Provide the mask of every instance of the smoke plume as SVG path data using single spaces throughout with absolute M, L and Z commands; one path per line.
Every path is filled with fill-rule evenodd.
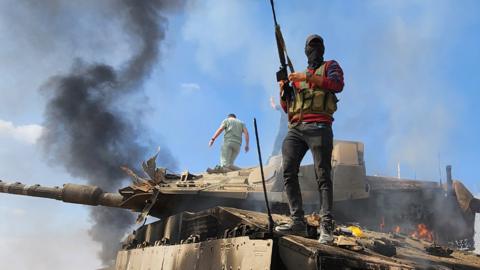
M 175 6 L 165 0 L 123 0 L 119 1 L 108 1 L 107 7 L 119 15 L 124 22 L 123 28 L 133 54 L 129 59 L 118 68 L 102 63 L 91 63 L 78 58 L 68 74 L 56 76 L 49 79 L 42 89 L 48 100 L 45 114 L 46 118 L 44 125 L 46 129 L 40 140 L 52 161 L 65 167 L 72 176 L 88 179 L 89 184 L 98 185 L 105 190 L 113 190 L 119 187 L 125 175 L 118 169 L 120 165 L 136 166 L 146 155 L 146 148 L 139 138 L 144 138 L 140 118 L 142 113 L 137 111 L 133 116 L 125 106 L 130 98 L 140 95 L 143 82 L 149 75 L 159 56 L 159 43 L 165 37 L 166 20 L 160 13 Z M 90 232 L 91 236 L 102 244 L 101 258 L 103 262 L 108 263 L 114 258 L 119 242 L 133 223 L 133 215 L 126 211 L 97 207 L 92 209 L 91 215 L 94 225 Z M 172 168 L 174 162 L 163 147 L 159 164 Z M 58 5 L 58 1 L 43 1 L 43 8 L 53 12 Z M 105 8 L 105 2 L 97 4 Z M 118 44 L 112 43 L 110 47 L 114 48 Z

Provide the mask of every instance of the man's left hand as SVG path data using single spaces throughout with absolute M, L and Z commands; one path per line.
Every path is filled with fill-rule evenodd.
M 247 144 L 245 147 L 245 152 L 248 152 L 249 150 L 249 146 Z
M 293 73 L 292 73 L 288 75 L 288 79 L 293 82 L 305 81 L 306 79 L 306 74 L 303 72 L 295 72 Z

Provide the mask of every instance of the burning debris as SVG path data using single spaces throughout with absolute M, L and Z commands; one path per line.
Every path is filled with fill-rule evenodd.
M 432 232 L 430 232 L 425 224 L 418 224 L 417 226 L 417 230 L 415 231 L 410 235 L 412 238 L 421 239 L 425 240 L 429 242 L 433 242 L 433 236 Z
M 416 229 L 405 230 L 400 226 L 396 225 L 390 233 L 396 237 L 399 238 L 404 238 L 408 236 L 409 237 L 416 240 L 422 240 L 430 242 L 434 242 L 434 232 L 428 229 L 427 225 L 421 223 L 416 226 Z

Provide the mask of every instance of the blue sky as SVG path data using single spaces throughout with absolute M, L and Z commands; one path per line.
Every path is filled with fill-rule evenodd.
M 480 114 L 477 67 L 480 60 L 480 19 L 476 13 L 480 8 L 479 1 L 370 1 L 277 1 L 276 9 L 290 55 L 297 70 L 302 70 L 307 62 L 302 51 L 307 34 L 316 33 L 325 37 L 326 59 L 336 59 L 345 72 L 345 90 L 339 95 L 340 101 L 334 125 L 335 139 L 364 141 L 366 166 L 368 174 L 395 175 L 397 162 L 401 164 L 402 177 L 432 180 L 445 179 L 444 166 L 452 164 L 454 178 L 462 180 L 473 193 L 480 194 L 480 184 L 477 173 L 480 129 L 477 118 Z M 177 161 L 178 172 L 188 169 L 196 173 L 219 162 L 220 141 L 211 149 L 207 147 L 208 141 L 226 114 L 233 112 L 243 119 L 253 135 L 253 117 L 258 119 L 264 157 L 270 153 L 278 126 L 278 113 L 269 107 L 269 96 L 277 97 L 275 74 L 278 66 L 269 1 L 208 1 L 188 1 L 185 10 L 168 14 L 169 26 L 165 40 L 161 45 L 162 56 L 143 88 L 146 98 L 135 99 L 133 105 L 144 108 L 145 137 L 151 139 L 152 154 L 159 144 L 169 149 Z M 90 61 L 104 61 L 115 66 L 121 66 L 131 53 L 132 46 L 121 30 L 121 18 L 104 10 L 92 1 L 60 4 L 61 14 L 52 21 L 39 10 L 32 10 L 28 3 L 5 0 L 0 5 L 0 137 L 0 179 L 59 186 L 63 182 L 82 182 L 82 179 L 73 179 L 61 168 L 48 163 L 35 142 L 43 121 L 45 98 L 38 90 L 49 77 L 68 70 L 76 56 Z M 12 224 L 30 223 L 32 218 L 39 223 L 45 222 L 45 208 L 51 211 L 50 224 L 43 229 L 52 232 L 67 225 L 74 227 L 79 236 L 87 230 L 89 223 L 85 208 L 74 206 L 66 206 L 39 200 L 2 196 L 0 212 L 12 220 L 0 224 L 0 232 L 10 231 L 12 239 L 26 234 L 31 227 L 21 225 L 12 230 Z M 251 152 L 240 154 L 237 164 L 241 166 L 257 165 L 257 157 L 253 147 Z M 84 257 L 94 260 L 94 255 L 86 249 Z

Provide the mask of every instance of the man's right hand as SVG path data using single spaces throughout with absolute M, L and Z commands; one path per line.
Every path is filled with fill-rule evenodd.
M 215 140 L 212 138 L 209 142 L 209 146 L 210 148 L 213 144 Z

